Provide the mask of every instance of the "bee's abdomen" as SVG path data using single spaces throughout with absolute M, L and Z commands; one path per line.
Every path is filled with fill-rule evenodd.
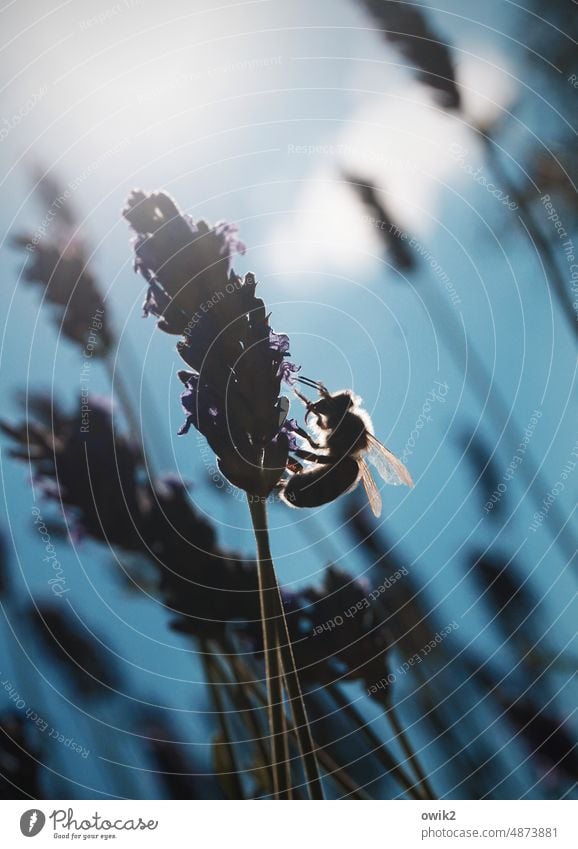
M 319 465 L 293 475 L 285 485 L 282 495 L 286 502 L 295 507 L 316 507 L 330 502 L 346 492 L 355 485 L 359 476 L 359 467 L 357 461 L 347 456 L 335 463 Z

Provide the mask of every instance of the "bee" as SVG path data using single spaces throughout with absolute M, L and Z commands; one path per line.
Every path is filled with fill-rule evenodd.
M 296 459 L 291 458 L 288 467 L 293 473 L 283 486 L 281 496 L 286 503 L 297 508 L 319 506 L 330 502 L 340 495 L 350 492 L 362 480 L 374 516 L 380 517 L 382 505 L 380 494 L 366 459 L 372 463 L 387 484 L 414 486 L 407 468 L 374 436 L 370 416 L 361 406 L 361 400 L 349 389 L 332 394 L 320 383 L 300 376 L 297 381 L 318 391 L 321 399 L 313 402 L 295 388 L 296 396 L 306 405 L 305 423 L 312 416 L 316 440 L 304 429 L 296 427 L 296 433 L 308 442 L 314 451 L 294 449 L 291 454 L 307 463 L 305 467 Z

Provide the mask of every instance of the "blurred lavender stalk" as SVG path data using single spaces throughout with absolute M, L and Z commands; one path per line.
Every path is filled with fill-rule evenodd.
M 405 58 L 421 83 L 433 89 L 437 102 L 446 109 L 460 109 L 461 99 L 449 44 L 443 41 L 430 24 L 423 7 L 401 0 L 358 0 L 377 24 L 385 39 L 398 49 Z

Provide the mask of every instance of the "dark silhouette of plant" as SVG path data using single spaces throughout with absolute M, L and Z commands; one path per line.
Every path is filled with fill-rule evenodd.
M 508 501 L 506 491 L 501 491 L 497 488 L 503 483 L 502 476 L 499 474 L 494 453 L 486 438 L 477 429 L 472 432 L 464 432 L 460 437 L 458 443 L 470 468 L 482 506 L 486 505 L 492 496 L 492 509 L 486 512 L 492 519 L 497 520 L 503 518 Z
M 240 247 L 234 226 L 222 222 L 213 227 L 182 214 L 172 199 L 164 193 L 134 191 L 123 213 L 137 235 L 134 242 L 135 268 L 149 284 L 144 312 L 157 316 L 160 329 L 182 336 L 176 349 L 192 371 L 179 374 L 186 387 L 181 400 L 188 419 L 180 432 L 185 434 L 192 425 L 204 435 L 215 454 L 221 472 L 233 485 L 246 492 L 256 539 L 262 626 L 267 673 L 272 752 L 271 761 L 276 797 L 289 797 L 286 770 L 279 768 L 285 759 L 284 724 L 282 712 L 284 681 L 295 715 L 301 750 L 311 797 L 322 798 L 321 783 L 269 545 L 265 502 L 285 473 L 290 448 L 294 445 L 293 424 L 287 417 L 289 399 L 280 395 L 282 381 L 290 382 L 297 368 L 288 361 L 289 337 L 272 331 L 264 302 L 255 296 L 256 280 L 251 272 L 241 279 L 230 267 L 232 253 Z
M 402 271 L 413 270 L 416 266 L 415 257 L 406 242 L 407 234 L 394 221 L 375 188 L 360 177 L 353 174 L 345 174 L 344 178 L 366 208 L 371 219 L 371 223 L 385 247 L 386 253 L 392 260 L 395 267 Z
M 436 98 L 443 107 L 450 109 L 459 109 L 461 102 L 460 92 L 457 85 L 454 64 L 449 47 L 433 29 L 423 9 L 404 0 L 359 0 L 364 7 L 377 24 L 385 39 L 400 51 L 416 74 L 419 81 L 433 89 Z
M 0 790 L 2 799 L 37 799 L 42 798 L 40 783 L 40 752 L 30 741 L 30 734 L 25 716 L 14 711 L 3 713 L 0 717 Z
M 69 613 L 62 610 L 61 605 L 55 602 L 41 604 L 31 608 L 28 612 L 38 643 L 67 674 L 67 678 L 79 693 L 92 698 L 106 696 L 108 691 L 119 688 L 119 679 L 112 653 L 106 651 L 84 623 Z

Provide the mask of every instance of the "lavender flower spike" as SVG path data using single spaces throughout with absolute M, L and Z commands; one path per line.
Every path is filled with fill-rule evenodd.
M 123 213 L 137 234 L 135 242 L 135 268 L 150 285 L 144 310 L 157 316 L 160 329 L 182 336 L 176 348 L 191 371 L 181 371 L 178 376 L 186 386 L 181 398 L 187 419 L 180 432 L 185 434 L 192 425 L 204 435 L 217 456 L 220 470 L 232 484 L 253 495 L 266 496 L 274 489 L 285 470 L 292 437 L 291 426 L 286 420 L 289 400 L 280 394 L 282 380 L 290 383 L 297 368 L 288 362 L 289 338 L 272 331 L 263 301 L 256 297 L 256 279 L 250 272 L 241 279 L 231 268 L 231 253 L 243 250 L 233 225 L 222 223 L 214 227 L 183 215 L 172 199 L 164 193 L 147 194 L 139 191 L 132 194 Z

